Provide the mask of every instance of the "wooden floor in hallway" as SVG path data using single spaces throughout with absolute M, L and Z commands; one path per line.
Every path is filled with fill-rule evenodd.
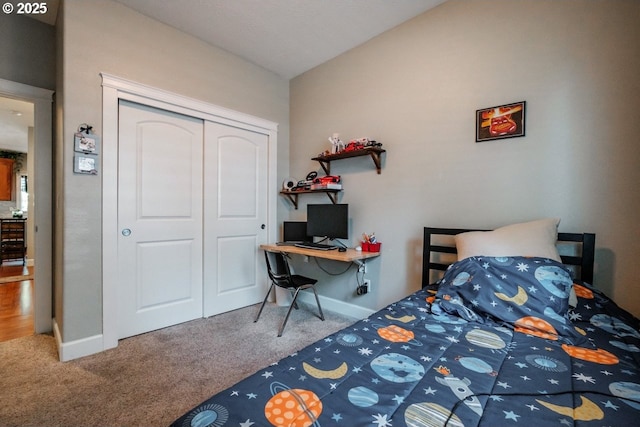
M 21 261 L 16 263 L 3 263 L 0 267 L 0 342 L 34 334 L 34 291 L 33 266 L 23 266 Z

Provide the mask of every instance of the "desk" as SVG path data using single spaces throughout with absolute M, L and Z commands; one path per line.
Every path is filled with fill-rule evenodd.
M 264 244 L 259 247 L 266 251 L 287 253 L 304 255 L 312 257 L 320 258 L 344 262 L 354 262 L 363 261 L 370 258 L 374 258 L 379 256 L 381 252 L 368 252 L 358 251 L 349 247 L 346 252 L 340 252 L 336 249 L 332 250 L 322 250 L 303 248 L 291 245 Z

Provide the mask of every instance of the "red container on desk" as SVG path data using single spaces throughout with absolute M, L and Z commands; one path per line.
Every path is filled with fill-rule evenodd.
M 372 243 L 365 242 L 361 243 L 362 251 L 367 252 L 380 252 L 381 244 L 380 242 Z

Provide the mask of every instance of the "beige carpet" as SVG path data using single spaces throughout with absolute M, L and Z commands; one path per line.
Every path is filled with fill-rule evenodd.
M 315 314 L 315 307 L 303 305 L 293 312 L 282 337 L 277 338 L 277 330 L 288 308 L 271 304 L 266 307 L 258 323 L 252 323 L 259 306 L 250 307 L 206 319 L 201 319 L 123 340 L 116 349 L 64 363 L 58 361 L 54 338 L 45 334 L 11 340 L 0 344 L 0 426 L 165 426 L 211 395 L 232 385 L 239 380 L 273 362 L 298 350 L 330 333 L 352 324 L 356 320 L 325 311 L 324 323 Z

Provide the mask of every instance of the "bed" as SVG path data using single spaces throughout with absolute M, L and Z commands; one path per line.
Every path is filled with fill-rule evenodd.
M 424 231 L 423 286 L 420 290 L 258 372 L 210 398 L 174 421 L 173 426 L 215 427 L 230 426 L 374 426 L 378 427 L 473 426 L 590 426 L 637 425 L 640 407 L 640 337 L 638 319 L 616 305 L 613 301 L 592 286 L 595 234 L 553 233 L 553 243 L 569 243 L 569 255 L 531 256 L 527 247 L 523 255 L 474 255 L 464 258 L 458 253 L 464 245 L 465 257 L 477 242 L 463 244 L 463 236 L 491 236 L 491 245 L 495 244 L 493 232 L 425 227 Z M 440 271 L 441 277 L 432 283 L 434 272 Z M 508 248 L 516 254 L 523 248 Z

